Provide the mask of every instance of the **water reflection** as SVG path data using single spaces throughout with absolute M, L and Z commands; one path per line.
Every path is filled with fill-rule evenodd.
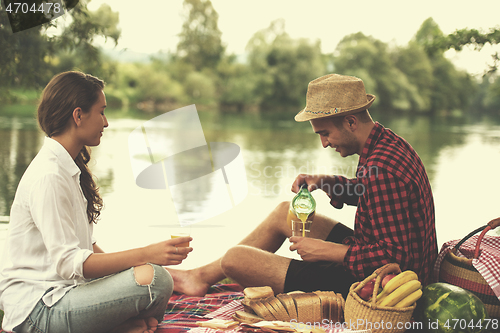
M 207 142 L 232 142 L 241 147 L 247 175 L 248 195 L 242 204 L 225 213 L 194 226 L 192 232 L 196 249 L 184 266 L 191 267 L 218 257 L 230 246 L 236 243 L 274 208 L 278 202 L 292 198 L 291 183 L 298 173 L 321 173 L 342 174 L 353 178 L 358 156 L 342 158 L 331 149 L 323 149 L 317 135 L 313 133 L 308 123 L 295 123 L 292 115 L 278 117 L 269 115 L 225 115 L 200 112 L 200 119 Z M 434 193 L 439 245 L 448 240 L 461 238 L 475 228 L 500 215 L 498 203 L 500 179 L 495 171 L 500 162 L 500 120 L 470 121 L 435 118 L 423 116 L 398 116 L 373 113 L 374 118 L 406 139 L 419 154 L 427 170 Z M 95 230 L 103 248 L 110 251 L 145 245 L 165 238 L 169 228 L 151 228 L 155 226 L 173 226 L 178 224 L 172 197 L 168 190 L 148 190 L 137 187 L 130 165 L 127 139 L 132 130 L 142 124 L 144 120 L 113 118 L 110 111 L 109 126 L 104 133 L 101 145 L 93 149 L 94 162 L 90 166 L 98 179 L 105 204 L 101 221 Z M 41 146 L 43 135 L 32 120 L 1 118 L 0 126 L 0 215 L 8 215 L 17 184 L 24 171 Z M 318 210 L 352 226 L 355 208 L 336 210 L 329 206 L 328 199 L 314 191 L 318 204 Z M 193 186 L 185 197 L 199 196 L 203 191 Z
M 17 186 L 22 175 L 29 164 L 38 151 L 40 146 L 40 139 L 34 122 L 28 120 L 16 118 L 2 118 L 0 121 L 1 125 L 0 134 L 0 216 L 8 216 L 14 197 Z

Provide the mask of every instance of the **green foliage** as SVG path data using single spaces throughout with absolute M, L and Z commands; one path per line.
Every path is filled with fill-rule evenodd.
M 9 89 L 14 87 L 35 88 L 43 87 L 52 76 L 63 68 L 67 70 L 77 68 L 102 77 L 107 81 L 111 76 L 112 69 L 105 70 L 106 66 L 98 49 L 92 45 L 94 38 L 100 36 L 113 39 L 117 43 L 120 33 L 117 27 L 118 21 L 118 14 L 112 12 L 108 5 L 102 5 L 96 12 L 90 12 L 87 8 L 87 3 L 91 0 L 80 0 L 76 5 L 70 1 L 66 2 L 71 6 L 75 5 L 73 9 L 65 14 L 70 17 L 70 24 L 62 29 L 60 35 L 48 37 L 46 33 L 48 28 L 57 26 L 54 21 L 15 33 L 11 31 L 7 16 L 5 14 L 3 5 L 0 1 L 0 78 L 0 100 L 9 99 Z M 59 63 L 64 66 L 58 67 Z
M 177 107 L 187 101 L 183 86 L 175 80 L 164 70 L 158 70 L 147 64 L 120 64 L 117 71 L 117 78 L 114 85 L 110 87 L 112 92 L 119 98 L 121 98 L 124 106 L 137 108 L 149 111 L 153 111 L 158 108 L 162 108 L 167 109 L 171 107 Z
M 400 47 L 394 55 L 395 61 L 395 65 L 406 77 L 409 83 L 415 91 L 412 94 L 410 100 L 412 110 L 419 111 L 423 111 L 430 110 L 431 106 L 431 102 L 433 74 L 432 64 L 423 47 L 418 44 L 414 41 L 412 41 L 405 47 Z
M 406 46 L 393 46 L 359 32 L 343 37 L 333 54 L 322 54 L 319 41 L 292 38 L 286 33 L 284 20 L 273 21 L 268 28 L 256 32 L 248 42 L 244 60 L 225 53 L 218 24 L 218 15 L 210 0 L 184 0 L 185 19 L 176 52 L 167 54 L 159 53 L 146 64 L 116 63 L 106 58 L 93 42 L 96 37 L 109 38 L 117 44 L 120 34 L 118 27 L 118 16 L 107 4 L 92 12 L 87 9 L 88 0 L 81 0 L 68 14 L 68 23 L 57 36 L 48 37 L 46 28 L 54 26 L 53 22 L 14 34 L 10 32 L 6 14 L 0 17 L 0 100 L 20 101 L 20 95 L 7 92 L 18 88 L 39 89 L 56 73 L 76 69 L 101 77 L 107 82 L 106 92 L 108 104 L 113 107 L 149 111 L 166 111 L 191 103 L 206 108 L 240 112 L 251 110 L 297 111 L 304 105 L 308 82 L 322 75 L 333 72 L 360 77 L 364 81 L 367 92 L 375 94 L 377 98 L 372 108 L 401 111 L 456 113 L 456 110 L 466 111 L 473 101 L 475 109 L 493 113 L 500 108 L 500 84 L 494 73 L 500 58 L 498 54 L 493 55 L 495 63 L 487 78 L 479 86 L 467 73 L 457 70 L 443 53 L 450 48 L 460 49 L 465 45 L 472 45 L 478 50 L 487 43 L 496 44 L 500 38 L 500 31 L 492 28 L 487 34 L 471 29 L 462 29 L 445 36 L 432 18 L 425 20 L 411 41 Z
M 233 110 L 239 112 L 241 112 L 256 106 L 260 104 L 260 97 L 255 93 L 257 85 L 257 76 L 253 74 L 248 65 L 236 62 L 235 57 L 225 57 L 219 64 L 217 68 L 218 78 L 218 91 L 220 107 L 224 110 Z
M 193 103 L 208 106 L 212 106 L 216 104 L 216 91 L 214 83 L 214 79 L 209 75 L 205 73 L 193 71 L 187 74 L 183 87 L 187 95 L 192 102 Z
M 184 22 L 181 33 L 179 34 L 180 40 L 177 46 L 177 54 L 179 58 L 192 65 L 198 72 L 204 68 L 212 68 L 216 66 L 224 54 L 225 48 L 222 46 L 221 39 L 222 32 L 218 29 L 218 14 L 214 9 L 210 0 L 184 0 L 184 7 L 187 13 L 185 22 Z
M 374 106 L 385 109 L 406 111 L 414 108 L 418 111 L 425 106 L 424 98 L 419 95 L 418 88 L 400 68 L 394 60 L 399 58 L 399 49 L 390 50 L 386 44 L 370 36 L 366 36 L 362 33 L 357 33 L 345 37 L 337 46 L 333 60 L 336 72 L 360 77 L 365 81 L 371 81 L 365 86 L 367 91 L 377 96 Z M 402 56 L 399 60 L 402 65 L 405 61 L 404 52 Z
M 370 36 L 358 33 L 347 36 L 338 44 L 333 58 L 333 62 L 336 72 L 361 77 L 365 82 L 366 90 L 378 96 L 372 108 L 406 111 L 429 112 L 441 112 L 450 113 L 456 110 L 466 110 L 469 106 L 475 90 L 475 85 L 470 75 L 462 71 L 457 70 L 449 60 L 445 58 L 444 53 L 445 49 L 434 47 L 435 41 L 443 38 L 443 34 L 435 22 L 431 19 L 427 19 L 407 46 L 391 48 L 386 44 Z
M 500 28 L 492 28 L 487 32 L 483 32 L 476 29 L 470 29 L 466 28 L 457 30 L 450 34 L 445 36 L 440 30 L 436 23 L 429 17 L 422 25 L 416 38 L 418 43 L 424 46 L 428 54 L 432 56 L 436 54 L 441 54 L 445 51 L 452 48 L 458 51 L 462 50 L 464 46 L 470 45 L 476 50 L 480 50 L 487 44 L 495 45 L 500 42 Z M 500 59 L 498 53 L 492 54 L 494 62 L 489 71 L 490 72 L 494 72 L 497 70 Z
M 498 115 L 500 110 L 500 79 L 497 75 L 493 74 L 488 74 L 483 77 L 482 82 L 478 85 L 477 92 L 475 98 L 472 102 L 473 107 L 471 111 L 477 114 L 481 113 L 494 115 Z
M 326 72 L 319 41 L 313 43 L 305 39 L 293 39 L 284 31 L 284 23 L 281 19 L 271 23 L 269 27 L 256 33 L 247 44 L 249 67 L 253 77 L 251 79 L 255 82 L 254 93 L 260 98 L 260 106 L 265 109 L 286 108 L 292 106 L 296 108 L 304 104 L 305 95 L 307 88 L 307 83 L 317 77 L 322 75 Z

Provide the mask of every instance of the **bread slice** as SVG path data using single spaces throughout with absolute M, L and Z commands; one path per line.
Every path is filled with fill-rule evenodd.
M 303 293 L 301 294 L 295 294 L 291 295 L 294 301 L 298 317 L 296 321 L 305 323 L 308 322 L 321 322 L 321 305 L 319 296 L 313 293 Z
M 336 294 L 332 292 L 331 295 L 331 303 L 330 314 L 330 318 L 329 320 L 335 323 L 336 322 L 338 322 L 339 310 L 339 305 Z
M 258 316 L 254 314 L 239 310 L 236 310 L 233 316 L 233 319 L 241 323 L 243 323 L 250 324 L 259 322 L 264 320 L 263 318 Z
M 338 293 L 337 295 L 337 299 L 340 300 L 339 312 L 339 316 L 337 321 L 340 322 L 344 322 L 344 315 L 345 301 L 342 295 L 343 294 Z
M 271 287 L 267 286 L 264 286 L 260 287 L 249 287 L 244 289 L 243 292 L 246 299 L 253 300 L 260 299 L 269 297 L 274 296 L 274 293 Z
M 275 297 L 271 297 L 267 299 L 266 298 L 266 302 L 273 308 L 275 312 L 273 313 L 278 321 L 289 321 L 291 320 L 289 315 L 287 311 L 281 302 Z
M 273 320 L 279 320 L 280 316 L 278 312 L 271 303 L 273 301 L 271 300 L 275 298 L 274 296 L 261 300 L 260 303 L 264 306 L 265 306 L 268 311 L 272 314 L 275 319 Z
M 333 321 L 334 322 L 336 321 L 337 313 L 336 307 L 337 303 L 336 298 L 337 298 L 335 293 L 330 291 L 324 291 L 325 295 L 328 297 L 329 307 L 329 311 L 325 318 L 328 318 L 329 321 Z
M 314 293 L 319 296 L 321 304 L 322 319 L 329 319 L 330 313 L 331 300 L 331 296 L 326 292 L 320 291 L 315 291 Z
M 254 301 L 256 302 L 252 302 L 251 306 L 256 315 L 263 318 L 267 321 L 272 321 L 276 320 L 276 319 L 272 313 L 268 310 L 266 306 L 259 301 Z
M 293 300 L 292 296 L 287 294 L 278 294 L 276 297 L 282 304 L 286 311 L 291 321 L 292 320 L 298 320 L 298 317 L 296 308 L 295 303 Z

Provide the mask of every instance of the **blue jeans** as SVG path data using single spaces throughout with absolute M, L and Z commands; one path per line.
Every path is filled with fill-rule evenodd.
M 68 293 L 52 306 L 48 308 L 41 299 L 25 321 L 13 330 L 17 333 L 31 332 L 42 333 L 84 333 L 89 332 L 96 333 L 109 331 L 131 318 L 145 318 L 154 317 L 161 323 L 169 299 L 173 291 L 173 279 L 164 267 L 153 265 L 154 270 L 154 277 L 150 285 L 140 285 L 136 282 L 133 268 L 124 271 L 113 275 L 94 280 L 71 289 Z

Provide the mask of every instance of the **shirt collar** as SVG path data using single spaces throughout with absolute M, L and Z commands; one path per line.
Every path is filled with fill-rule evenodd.
M 50 150 L 58 159 L 62 167 L 68 171 L 72 176 L 79 175 L 81 171 L 74 161 L 69 153 L 60 143 L 53 139 L 46 136 L 44 142 L 44 147 Z
M 365 164 L 368 157 L 371 153 L 385 129 L 379 122 L 375 122 L 375 124 L 370 133 L 366 141 L 362 152 L 359 159 L 359 165 L 361 166 Z

